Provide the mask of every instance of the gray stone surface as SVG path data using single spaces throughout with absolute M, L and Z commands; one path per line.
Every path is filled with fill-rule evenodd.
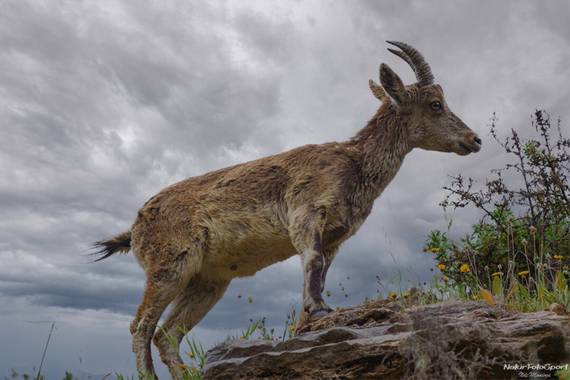
M 568 337 L 570 333 L 570 318 L 566 312 L 545 311 L 530 313 L 515 313 L 500 307 L 492 307 L 476 302 L 452 302 L 406 308 L 395 302 L 385 301 L 374 301 L 353 308 L 339 309 L 305 326 L 299 336 L 284 342 L 235 340 L 226 342 L 209 351 L 207 365 L 204 371 L 204 379 L 389 379 L 412 378 L 422 379 L 441 378 L 516 378 L 517 372 L 503 369 L 503 363 L 566 363 L 568 359 Z

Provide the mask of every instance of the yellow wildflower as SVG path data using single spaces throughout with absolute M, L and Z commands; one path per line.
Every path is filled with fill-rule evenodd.
M 563 256 L 559 255 L 555 255 L 552 257 L 556 260 L 560 260 L 559 261 L 563 259 Z
M 390 292 L 388 296 L 389 298 L 393 300 L 397 298 L 397 294 L 394 292 Z
M 518 272 L 518 276 L 524 277 L 528 275 L 529 273 L 529 271 L 527 270 L 525 271 Z
M 502 272 L 496 272 L 492 274 L 492 277 L 498 277 L 502 275 Z
M 490 306 L 495 306 L 496 304 L 493 296 L 491 292 L 488 290 L 481 287 L 480 288 L 480 297 Z
M 460 267 L 460 271 L 461 273 L 465 273 L 470 272 L 470 268 L 468 264 L 462 264 Z
M 439 263 L 438 265 L 437 263 L 437 268 L 441 270 L 442 271 L 446 269 L 446 265 L 443 263 Z
M 446 276 L 443 276 L 442 278 L 444 282 L 448 282 L 449 280 L 450 279 Z
M 439 248 L 433 247 L 435 248 L 431 248 L 430 251 L 430 252 L 434 253 L 438 253 L 442 250 Z

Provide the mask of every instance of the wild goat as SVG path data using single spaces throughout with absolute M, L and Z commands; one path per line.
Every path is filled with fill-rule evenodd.
M 357 231 L 371 211 L 373 204 L 398 171 L 407 153 L 416 148 L 466 155 L 480 150 L 481 140 L 448 107 L 441 87 L 436 84 L 429 65 L 418 51 L 406 43 L 387 41 L 401 50 L 387 49 L 408 63 L 416 73 L 417 83 L 405 86 L 397 74 L 385 63 L 380 66 L 380 85 L 370 81 L 371 92 L 384 103 L 364 128 L 348 141 L 303 146 L 286 152 L 189 178 L 164 189 L 145 203 L 130 230 L 111 239 L 96 243 L 102 259 L 131 249 L 148 276 L 144 296 L 131 325 L 137 368 L 142 373 L 154 375 L 150 343 L 153 337 L 161 357 L 175 379 L 180 377 L 182 360 L 169 340 L 181 341 L 184 333 L 196 325 L 222 296 L 233 278 L 253 275 L 261 269 L 297 254 L 301 257 L 304 273 L 303 306 L 298 327 L 303 325 L 310 317 L 322 316 L 331 310 L 325 303 L 322 296 L 327 271 L 340 245 Z M 171 302 L 174 307 L 161 328 L 155 332 L 160 316 Z

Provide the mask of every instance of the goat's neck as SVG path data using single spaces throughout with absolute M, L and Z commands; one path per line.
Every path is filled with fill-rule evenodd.
M 410 150 L 406 125 L 407 118 L 398 114 L 393 105 L 387 105 L 382 107 L 363 129 L 348 142 L 361 152 L 361 171 L 360 195 L 364 197 L 363 201 L 373 202 L 383 191 L 398 171 L 406 155 Z

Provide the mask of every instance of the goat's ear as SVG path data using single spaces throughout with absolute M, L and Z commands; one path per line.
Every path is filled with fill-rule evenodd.
M 389 66 L 384 63 L 380 64 L 380 81 L 383 87 L 386 92 L 397 104 L 401 104 L 404 100 L 406 92 L 405 86 L 400 78 Z
M 374 96 L 376 98 L 382 102 L 384 102 L 388 100 L 388 96 L 385 92 L 383 88 L 372 80 L 369 80 L 369 85 L 370 89 Z

